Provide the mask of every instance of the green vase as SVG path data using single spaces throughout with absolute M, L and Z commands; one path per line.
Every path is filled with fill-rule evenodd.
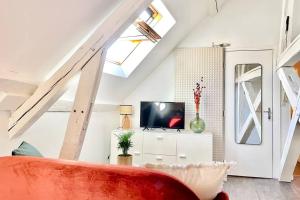
M 196 113 L 196 118 L 191 121 L 190 124 L 190 129 L 195 133 L 202 133 L 205 129 L 205 124 L 204 120 L 199 117 L 199 113 Z

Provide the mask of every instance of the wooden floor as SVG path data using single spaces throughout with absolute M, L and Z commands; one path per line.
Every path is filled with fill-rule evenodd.
M 272 179 L 245 178 L 243 177 L 228 177 L 228 181 L 224 184 L 224 190 L 229 194 L 230 200 L 300 200 L 300 177 L 296 177 L 292 183 L 282 183 Z
M 296 169 L 295 167 L 294 174 L 296 176 L 300 176 L 300 162 L 297 162 Z

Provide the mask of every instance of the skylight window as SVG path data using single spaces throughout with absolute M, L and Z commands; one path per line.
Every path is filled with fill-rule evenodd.
M 106 60 L 104 67 L 104 72 L 110 74 L 127 78 L 149 53 L 174 25 L 176 21 L 161 1 L 162 0 L 154 0 L 148 7 L 145 11 L 142 12 L 136 21 L 127 28 L 121 35 L 111 46 L 107 51 Z

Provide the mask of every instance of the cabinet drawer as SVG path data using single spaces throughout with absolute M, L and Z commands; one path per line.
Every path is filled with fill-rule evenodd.
M 212 161 L 212 157 L 213 151 L 212 146 L 213 148 L 212 141 L 212 135 L 210 134 L 181 134 L 177 136 L 177 162 L 180 164 L 187 164 L 203 162 L 208 162 Z
M 132 164 L 135 165 L 139 165 L 143 163 L 143 156 L 141 152 L 137 150 L 132 150 L 134 151 L 129 152 L 131 151 L 128 152 L 133 156 L 133 159 Z
M 144 154 L 143 157 L 143 163 L 160 164 L 176 164 L 176 156 L 157 155 L 149 154 Z
M 144 135 L 143 149 L 143 153 L 153 154 L 172 155 L 176 155 L 176 135 L 170 134 L 162 134 L 150 133 Z
M 138 133 L 134 133 L 132 137 L 132 141 L 133 147 L 130 148 L 129 151 L 130 154 L 135 155 L 139 154 L 142 155 L 142 150 L 143 134 Z

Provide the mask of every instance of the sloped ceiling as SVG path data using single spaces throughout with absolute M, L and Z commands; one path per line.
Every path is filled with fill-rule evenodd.
M 28 0 L 24 1 L 12 0 L 2 0 L 0 8 L 0 23 L 1 27 L 0 48 L 0 76 L 6 78 L 23 80 L 33 83 L 38 83 L 44 80 L 56 64 L 91 30 L 121 1 L 119 0 Z
M 176 24 L 162 40 L 158 44 L 128 78 L 122 78 L 114 76 L 107 74 L 103 74 L 102 77 L 96 101 L 101 103 L 105 103 L 120 104 L 138 85 L 141 82 L 158 66 L 164 59 L 190 31 L 195 25 L 211 13 L 210 9 L 212 0 L 184 0 L 186 1 L 178 0 L 162 0 L 171 13 L 176 20 Z M 63 98 L 71 99 L 70 97 L 74 96 L 75 91 L 75 87 L 70 90 L 67 93 Z
M 59 61 L 91 30 L 115 8 L 121 0 L 50 0 L 45 1 L 35 0 L 20 1 L 12 0 L 3 0 L 0 9 L 0 23 L 1 27 L 0 48 L 0 78 L 4 78 L 22 81 L 37 84 L 45 80 L 47 76 L 54 68 Z M 127 79 L 105 74 L 102 77 L 96 101 L 117 104 L 121 103 L 133 89 L 159 65 L 163 60 L 189 32 L 193 27 L 197 23 L 211 13 L 212 0 L 163 0 L 163 1 L 177 22 L 171 30 L 161 41 L 132 74 Z M 72 99 L 76 90 L 76 83 L 62 98 Z

